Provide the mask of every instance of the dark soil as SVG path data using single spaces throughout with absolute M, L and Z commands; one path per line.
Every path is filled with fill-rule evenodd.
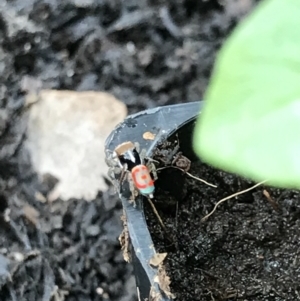
M 266 301 L 299 300 L 300 285 L 298 280 L 300 276 L 299 264 L 300 260 L 299 246 L 300 236 L 300 191 L 276 189 L 262 185 L 246 193 L 222 203 L 212 215 L 205 221 L 201 221 L 214 207 L 219 200 L 232 194 L 251 187 L 254 183 L 240 177 L 218 170 L 198 161 L 193 161 L 189 173 L 218 186 L 217 188 L 211 187 L 190 177 L 179 170 L 172 168 L 163 169 L 158 173 L 159 179 L 156 183 L 157 188 L 155 205 L 167 229 L 167 235 L 164 234 L 150 206 L 145 202 L 147 220 L 157 252 L 167 252 L 166 267 L 167 272 L 171 278 L 171 289 L 179 301 L 202 300 L 200 301 L 223 300 Z M 161 162 L 156 167 L 170 166 L 170 158 L 163 162 L 177 145 L 173 141 L 170 145 L 166 143 L 157 150 L 154 158 Z M 174 187 L 179 187 L 180 195 Z
M 0 3 L 0 222 L 0 300 L 59 301 L 119 300 L 126 301 L 133 300 L 136 293 L 131 267 L 123 262 L 117 237 L 121 231 L 121 205 L 111 189 L 106 192 L 99 192 L 99 196 L 91 203 L 81 200 L 71 200 L 66 203 L 59 200 L 51 204 L 41 202 L 55 183 L 55 178 L 38 179 L 31 167 L 30 156 L 23 147 L 26 130 L 26 112 L 24 108 L 24 93 L 23 80 L 29 76 L 36 80 L 36 87 L 78 90 L 104 90 L 112 93 L 127 105 L 130 113 L 160 105 L 200 100 L 208 82 L 212 66 L 218 49 L 244 13 L 248 11 L 247 4 L 252 1 L 223 1 L 187 0 L 168 1 L 120 0 L 51 0 L 5 0 Z M 213 220 L 223 211 L 218 211 Z

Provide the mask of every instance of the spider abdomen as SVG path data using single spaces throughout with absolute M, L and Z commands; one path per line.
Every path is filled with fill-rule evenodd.
M 131 171 L 132 179 L 135 186 L 139 191 L 141 194 L 150 197 L 152 197 L 155 189 L 154 182 L 151 177 L 150 173 L 148 169 L 145 165 L 141 164 L 140 165 L 136 165 Z

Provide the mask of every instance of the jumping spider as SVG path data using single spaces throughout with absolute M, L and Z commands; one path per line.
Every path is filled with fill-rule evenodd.
M 146 157 L 146 151 L 144 148 L 140 153 L 140 145 L 136 142 L 127 141 L 119 145 L 112 151 L 107 151 L 106 162 L 110 168 L 108 174 L 114 180 L 116 174 L 120 174 L 119 184 L 123 183 L 124 179 L 128 181 L 131 193 L 131 202 L 135 203 L 135 198 L 139 193 L 149 198 L 153 198 L 153 194 L 155 189 L 154 182 L 157 178 L 156 168 L 151 159 Z M 153 176 L 153 180 L 150 174 L 150 172 Z

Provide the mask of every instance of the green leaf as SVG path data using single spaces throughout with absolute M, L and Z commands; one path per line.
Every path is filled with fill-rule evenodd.
M 205 96 L 206 101 L 204 109 L 197 121 L 194 136 L 194 147 L 197 154 L 205 161 L 219 168 L 232 172 L 260 181 L 268 179 L 270 184 L 290 188 L 300 188 L 300 0 L 264 0 L 256 8 L 235 30 L 219 53 L 209 87 Z

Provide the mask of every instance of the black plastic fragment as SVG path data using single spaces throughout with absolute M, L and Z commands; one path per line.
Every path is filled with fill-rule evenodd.
M 113 151 L 116 146 L 126 141 L 139 142 L 141 149 L 146 149 L 148 157 L 151 157 L 153 150 L 158 143 L 165 139 L 173 133 L 179 128 L 191 120 L 196 118 L 202 108 L 203 102 L 196 102 L 160 107 L 154 109 L 150 109 L 127 117 L 121 124 L 120 123 L 106 140 L 106 150 Z M 141 300 L 149 297 L 151 288 L 161 293 L 159 286 L 154 281 L 157 272 L 157 268 L 149 266 L 149 261 L 156 253 L 152 239 L 148 230 L 143 210 L 143 197 L 138 196 L 136 200 L 136 208 L 129 203 L 128 197 L 130 194 L 128 186 L 119 193 L 127 219 L 127 223 L 131 242 L 132 260 L 135 274 L 138 293 Z M 144 140 L 143 135 L 146 131 L 156 135 L 155 140 Z M 163 296 L 163 301 L 172 300 Z M 120 183 L 114 183 L 118 186 Z

